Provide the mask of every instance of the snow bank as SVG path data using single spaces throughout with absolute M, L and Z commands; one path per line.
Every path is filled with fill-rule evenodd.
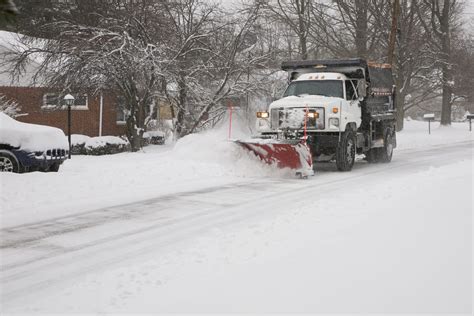
M 19 122 L 11 118 L 2 112 L 0 112 L 0 143 L 7 144 L 28 151 L 42 151 L 53 148 L 60 149 L 68 149 L 68 144 L 67 139 L 62 130 L 53 127 Z

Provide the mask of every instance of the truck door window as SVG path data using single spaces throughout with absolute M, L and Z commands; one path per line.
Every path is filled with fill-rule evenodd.
M 353 81 L 355 80 L 347 80 L 345 81 L 346 95 L 346 100 L 353 100 L 357 99 L 356 89 L 356 85 L 354 85 L 358 83 Z

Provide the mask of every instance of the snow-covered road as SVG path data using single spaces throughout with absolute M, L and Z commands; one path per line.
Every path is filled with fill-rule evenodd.
M 307 180 L 272 178 L 249 178 L 225 184 L 208 185 L 204 188 L 165 194 L 140 201 L 3 227 L 0 232 L 1 267 L 1 299 L 3 312 L 230 312 L 420 312 L 469 313 L 472 307 L 472 209 L 473 141 L 465 141 L 422 148 L 396 150 L 393 163 L 370 165 L 359 161 L 351 173 L 336 173 L 333 165 L 319 166 L 316 176 Z

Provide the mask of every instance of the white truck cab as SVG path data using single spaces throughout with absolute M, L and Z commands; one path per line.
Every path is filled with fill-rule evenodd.
M 361 110 L 358 92 L 366 87 L 359 87 L 366 84 L 363 80 L 351 80 L 342 73 L 328 72 L 321 72 L 317 73 L 304 73 L 300 75 L 289 84 L 282 98 L 270 104 L 268 110 L 268 114 L 261 113 L 257 118 L 257 131 L 261 133 L 272 132 L 278 132 L 285 128 L 300 129 L 304 128 L 306 115 L 306 129 L 310 131 L 329 132 L 344 131 L 347 124 L 352 124 L 356 129 L 360 127 L 361 121 Z

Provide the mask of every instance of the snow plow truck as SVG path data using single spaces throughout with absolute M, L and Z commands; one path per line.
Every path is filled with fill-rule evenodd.
M 312 174 L 312 163 L 335 161 L 338 171 L 350 171 L 353 167 L 356 154 L 363 154 L 369 163 L 381 162 L 390 163 L 396 143 L 394 86 L 390 64 L 372 63 L 359 58 L 339 60 L 311 60 L 283 62 L 281 68 L 288 72 L 289 84 L 282 98 L 270 104 L 267 111 L 257 113 L 257 129 L 259 141 L 238 142 L 243 146 L 254 153 L 267 163 L 275 163 L 279 166 L 295 169 L 300 175 L 305 176 Z

